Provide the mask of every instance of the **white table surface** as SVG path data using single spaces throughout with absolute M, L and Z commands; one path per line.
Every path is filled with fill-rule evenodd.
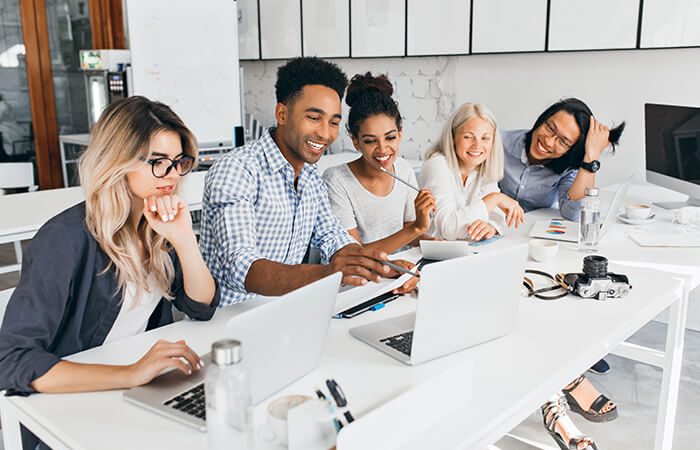
M 319 369 L 280 393 L 311 393 L 327 377 L 335 377 L 344 389 L 357 420 L 340 432 L 338 449 L 395 448 L 461 448 L 481 450 L 515 427 L 553 393 L 610 351 L 667 307 L 680 304 L 690 285 L 697 285 L 699 267 L 692 270 L 692 251 L 676 259 L 676 249 L 649 253 L 625 242 L 624 229 L 616 225 L 601 245 L 601 254 L 615 253 L 609 270 L 629 275 L 634 288 L 627 298 L 602 302 L 569 298 L 552 302 L 523 299 L 520 304 L 517 329 L 510 335 L 416 367 L 408 367 L 351 337 L 347 328 L 410 311 L 415 307 L 415 300 L 407 297 L 389 304 L 384 309 L 349 320 L 332 321 L 326 349 Z M 21 420 L 55 449 L 206 448 L 206 435 L 124 402 L 119 391 L 41 396 L 0 398 L 5 434 L 12 433 L 7 420 Z M 211 322 L 181 322 L 74 355 L 71 360 L 84 362 L 127 363 L 135 361 L 158 339 L 184 339 L 199 353 L 206 353 L 213 341 L 224 336 L 225 322 L 232 316 L 255 305 L 250 304 L 220 310 Z M 552 271 L 580 271 L 582 254 L 563 244 L 554 264 L 528 263 L 528 267 Z M 683 278 L 643 267 L 621 267 L 614 262 L 617 257 L 642 262 L 669 263 L 669 267 L 681 266 L 694 276 Z M 528 239 L 522 236 L 513 236 L 493 244 L 493 248 Z M 661 395 L 677 393 L 677 384 L 664 382 L 669 386 Z M 263 414 L 264 403 L 255 409 L 258 424 Z M 674 315 L 681 331 L 683 314 Z M 676 364 L 682 355 L 682 345 L 673 359 Z M 529 214 L 528 223 L 538 217 Z M 577 329 L 577 324 L 585 324 L 584 329 Z M 496 273 L 492 282 L 499 282 Z M 682 304 L 675 309 L 682 312 Z
M 0 243 L 12 242 L 25 239 L 30 239 L 46 221 L 59 213 L 84 200 L 84 195 L 82 187 L 72 187 L 0 196 Z M 191 210 L 201 209 L 205 170 L 188 174 L 184 177 L 180 189 L 181 196 L 188 204 Z

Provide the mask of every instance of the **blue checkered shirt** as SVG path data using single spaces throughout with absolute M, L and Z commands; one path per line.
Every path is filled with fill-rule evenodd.
M 257 260 L 265 259 L 291 265 L 301 263 L 310 245 L 320 250 L 323 263 L 327 261 L 342 247 L 355 242 L 342 227 L 330 206 L 326 186 L 318 173 L 316 166 L 305 164 L 300 172 L 296 189 L 294 185 L 294 171 L 272 138 L 275 128 L 271 128 L 260 139 L 230 153 L 221 159 L 209 170 L 205 180 L 203 203 L 200 246 L 205 260 L 212 274 L 220 284 L 222 295 L 220 307 L 243 301 L 255 295 L 246 291 L 245 280 L 251 265 Z

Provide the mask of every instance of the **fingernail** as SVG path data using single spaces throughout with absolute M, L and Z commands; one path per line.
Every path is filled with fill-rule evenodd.
M 191 375 L 192 374 L 192 370 L 190 369 L 188 369 L 188 374 Z
M 362 279 L 361 281 L 361 285 L 363 285 L 367 284 L 367 280 L 366 279 Z
M 150 209 L 152 212 L 156 212 L 157 210 L 156 206 L 154 205 L 153 204 L 150 208 Z
M 204 362 L 205 361 L 201 360 L 199 362 L 200 367 L 204 368 L 202 367 L 204 367 Z
M 385 272 L 389 272 L 390 270 L 391 269 L 387 266 L 383 266 L 383 271 Z
M 163 222 L 167 222 L 168 220 L 168 219 L 167 215 L 162 215 L 161 218 Z
M 170 220 L 173 220 L 175 216 L 174 214 L 170 214 L 169 217 Z

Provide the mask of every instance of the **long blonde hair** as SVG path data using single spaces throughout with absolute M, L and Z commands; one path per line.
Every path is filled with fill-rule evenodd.
M 104 272 L 114 265 L 119 287 L 124 297 L 128 281 L 136 285 L 136 299 L 140 299 L 143 293 L 148 291 L 148 277 L 153 275 L 157 287 L 166 293 L 166 298 L 172 298 L 170 289 L 174 276 L 174 267 L 169 255 L 167 241 L 151 229 L 143 217 L 138 224 L 129 224 L 132 201 L 132 195 L 127 183 L 126 175 L 140 167 L 148 157 L 150 139 L 160 131 L 173 131 L 179 135 L 184 153 L 197 159 L 198 147 L 194 136 L 177 115 L 167 106 L 140 96 L 134 96 L 110 105 L 106 108 L 93 128 L 88 148 L 79 160 L 79 172 L 86 199 L 86 226 L 110 261 Z M 142 245 L 144 261 L 139 246 L 139 239 Z
M 493 147 L 489 156 L 477 169 L 485 183 L 499 182 L 503 177 L 504 171 L 504 152 L 497 124 L 494 116 L 484 105 L 472 103 L 465 103 L 454 112 L 444 127 L 437 142 L 426 151 L 426 160 L 438 154 L 444 155 L 451 170 L 457 175 L 461 176 L 459 160 L 456 154 L 455 135 L 468 120 L 474 117 L 478 117 L 488 122 L 494 129 Z

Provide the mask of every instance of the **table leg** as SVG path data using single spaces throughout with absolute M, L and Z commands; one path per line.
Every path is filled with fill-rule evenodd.
M 22 447 L 20 429 L 20 423 L 17 416 L 14 413 L 12 408 L 5 405 L 4 406 L 0 400 L 0 414 L 2 422 L 2 433 L 4 449 L 10 450 L 13 449 L 21 449 Z
M 14 243 L 14 247 L 17 263 L 21 265 L 23 256 L 22 247 L 21 241 L 15 241 Z
M 671 305 L 669 321 L 667 330 L 662 382 L 654 449 L 659 450 L 671 450 L 673 441 L 674 429 L 682 365 L 685 329 L 686 324 L 689 293 L 689 283 L 685 282 L 683 289 L 682 297 Z

